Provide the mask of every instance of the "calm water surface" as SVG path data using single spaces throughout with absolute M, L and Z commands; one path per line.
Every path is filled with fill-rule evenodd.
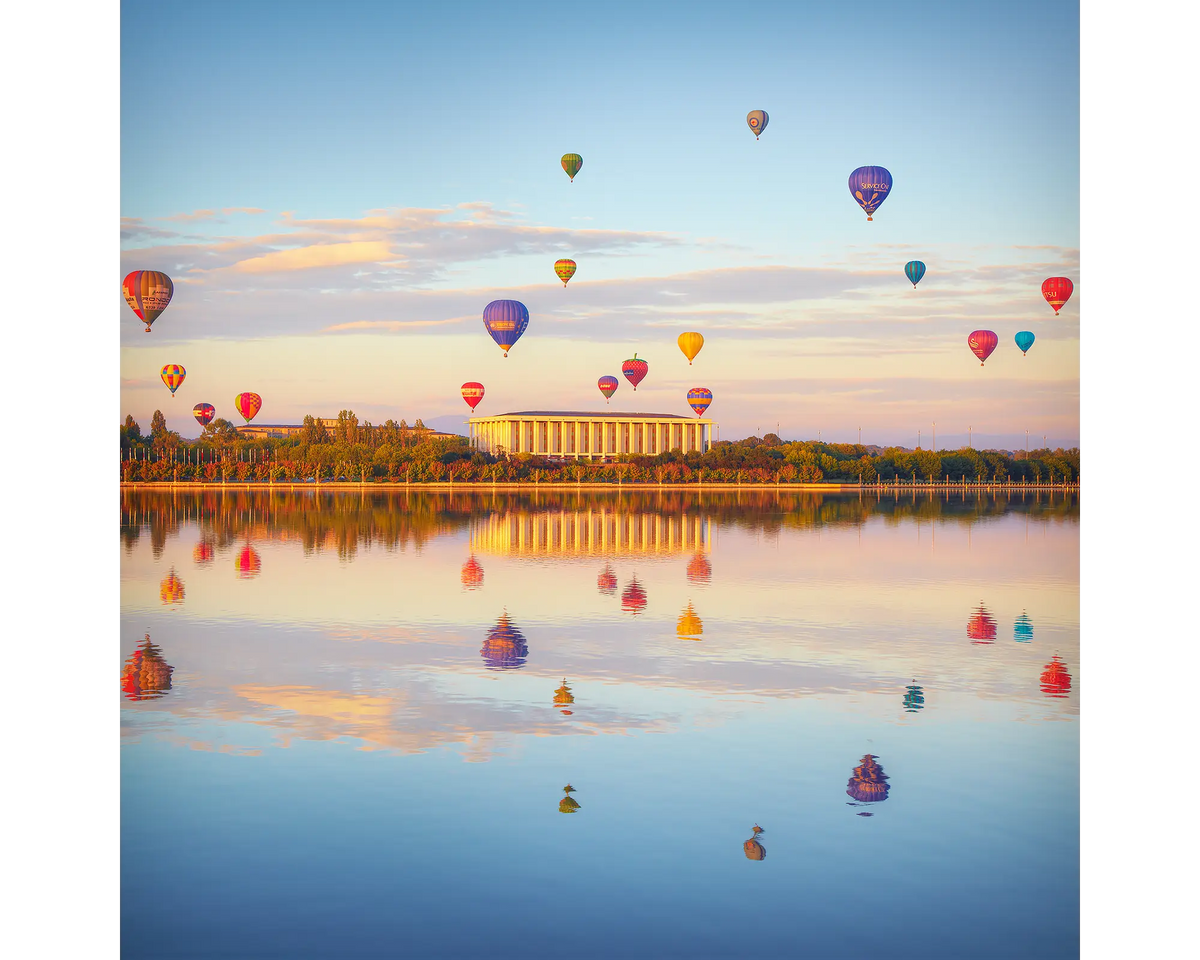
M 123 493 L 121 514 L 122 604 L 119 695 L 122 699 L 122 933 L 124 957 L 270 958 L 392 956 L 740 957 L 886 955 L 936 958 L 1077 956 L 1079 943 L 1079 506 L 1075 495 L 889 497 L 762 492 L 683 494 L 304 493 Z

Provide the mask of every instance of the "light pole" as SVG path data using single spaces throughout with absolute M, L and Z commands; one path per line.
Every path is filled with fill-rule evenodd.
M 972 432 L 972 428 L 969 424 L 969 448 L 973 447 L 972 446 L 972 441 L 971 436 L 972 438 L 971 430 Z
M 1027 454 L 1028 452 L 1028 431 L 1026 428 L 1025 432 L 1025 436 L 1026 440 L 1025 445 L 1025 450 Z
M 933 427 L 932 440 L 932 450 L 936 453 L 936 422 L 933 422 L 932 427 Z

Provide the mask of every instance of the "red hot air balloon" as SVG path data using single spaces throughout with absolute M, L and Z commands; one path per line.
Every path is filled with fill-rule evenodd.
M 967 630 L 968 637 L 975 643 L 992 643 L 997 637 L 997 625 L 981 602 L 978 609 L 968 621 Z
M 479 403 L 484 398 L 484 387 L 481 383 L 475 382 L 467 382 L 462 385 L 461 390 L 462 397 L 473 411 Z
M 602 572 L 598 575 L 597 582 L 598 589 L 601 594 L 610 595 L 615 594 L 618 584 L 617 578 L 610 567 L 606 566 Z
M 697 553 L 687 565 L 686 572 L 687 579 L 692 583 L 701 584 L 710 582 L 712 574 L 712 566 L 707 557 L 702 553 Z
M 254 393 L 247 392 L 238 394 L 235 400 L 235 407 L 242 416 L 247 424 L 254 418 L 261 408 L 262 404 L 262 400 L 260 396 Z
M 647 604 L 647 595 L 635 577 L 622 594 L 621 603 L 624 610 L 634 615 L 640 614 L 645 608 Z
M 168 306 L 173 294 L 173 283 L 167 275 L 158 271 L 138 270 L 130 273 L 123 279 L 122 292 L 132 310 L 146 324 L 145 332 L 151 332 L 151 325 Z
M 702 387 L 694 387 L 687 393 L 687 399 L 689 404 L 698 417 L 702 416 L 712 402 L 712 393 L 708 388 Z
M 981 362 L 981 367 L 995 349 L 998 343 L 998 336 L 990 330 L 975 330 L 968 336 L 968 345 L 971 350 Z
M 622 366 L 622 371 L 624 375 L 633 385 L 635 392 L 639 383 L 644 379 L 648 372 L 648 363 L 644 360 L 638 360 L 636 353 L 633 358 L 625 361 Z
M 474 557 L 470 556 L 461 569 L 460 578 L 462 585 L 467 589 L 472 590 L 480 588 L 484 580 L 484 571 L 482 567 Z
M 597 384 L 600 391 L 606 398 L 606 403 L 618 389 L 619 383 L 616 377 L 606 375 L 598 379 Z
M 1053 277 L 1045 280 L 1040 288 L 1046 301 L 1054 308 L 1055 315 L 1058 315 L 1060 309 L 1069 299 L 1073 292 L 1073 284 L 1070 279 L 1063 277 Z
M 1056 654 L 1046 666 L 1041 676 L 1041 690 L 1048 696 L 1056 698 L 1064 698 L 1068 696 L 1071 688 L 1072 678 L 1065 665 Z
M 202 402 L 193 407 L 193 415 L 199 424 L 203 427 L 208 425 L 213 419 L 215 415 L 215 408 L 212 404 Z
M 159 647 L 153 643 L 148 634 L 130 657 L 126 660 L 121 677 L 121 688 L 128 700 L 140 701 L 160 698 L 170 691 L 172 684 L 171 678 L 174 668 L 166 662 Z
M 259 555 L 248 543 L 237 557 L 235 563 L 238 579 L 250 579 L 259 575 L 261 568 L 261 561 Z

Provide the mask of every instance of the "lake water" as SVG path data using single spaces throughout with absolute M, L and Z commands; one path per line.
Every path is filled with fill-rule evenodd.
M 905 495 L 781 493 L 340 493 L 122 492 L 121 645 L 113 691 L 122 698 L 121 894 L 123 956 L 216 958 L 389 956 L 760 957 L 888 955 L 933 958 L 1073 958 L 1079 951 L 1079 505 L 1075 493 Z

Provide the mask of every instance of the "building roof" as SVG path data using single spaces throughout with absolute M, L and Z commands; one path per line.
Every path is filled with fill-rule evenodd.
M 472 419 L 495 419 L 503 417 L 541 417 L 612 418 L 635 419 L 677 419 L 694 422 L 697 418 L 674 414 L 634 412 L 615 410 L 604 411 L 520 411 L 488 416 L 478 416 Z

